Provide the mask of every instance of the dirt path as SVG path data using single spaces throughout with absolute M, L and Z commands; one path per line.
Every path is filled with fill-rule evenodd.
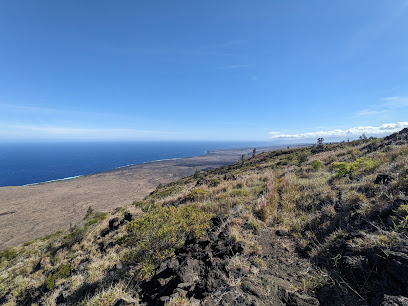
M 312 273 L 312 267 L 309 260 L 300 257 L 295 250 L 296 246 L 292 239 L 289 237 L 287 232 L 280 230 L 273 230 L 269 228 L 264 228 L 260 234 L 258 241 L 262 248 L 262 254 L 268 268 L 264 272 L 264 274 L 271 275 L 281 279 L 284 281 L 290 281 L 294 289 L 302 289 L 304 278 Z

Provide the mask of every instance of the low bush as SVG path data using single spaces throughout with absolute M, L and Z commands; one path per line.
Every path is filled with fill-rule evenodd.
M 318 169 L 322 168 L 322 164 L 320 160 L 314 160 L 312 163 L 312 168 L 315 170 L 320 170 Z
M 158 189 L 157 189 L 150 194 L 151 198 L 156 199 L 162 199 L 177 193 L 179 190 L 178 188 L 172 187 L 171 187 L 164 189 L 158 187 Z
M 84 219 L 85 220 L 86 220 L 84 227 L 88 227 L 94 224 L 96 224 L 105 219 L 108 215 L 108 213 L 96 212 L 89 212 L 91 213 L 87 213 Z
M 51 290 L 55 287 L 56 283 L 57 280 L 66 278 L 71 275 L 71 266 L 68 264 L 62 264 L 58 266 L 58 268 L 53 272 L 49 273 L 45 280 L 46 289 Z
M 161 260 L 174 255 L 174 251 L 182 246 L 187 238 L 202 238 L 209 227 L 209 220 L 211 215 L 200 210 L 189 206 L 178 207 L 171 206 L 167 207 L 159 207 L 145 214 L 140 218 L 129 223 L 127 227 L 127 234 L 118 241 L 120 244 L 124 244 L 132 248 L 127 256 L 127 260 L 138 263 L 142 263 L 141 272 L 143 278 L 148 278 L 153 271 L 153 267 Z
M 243 189 L 233 189 L 235 190 L 231 190 L 228 194 L 228 196 L 233 197 L 244 197 L 249 195 L 248 191 Z
M 376 162 L 369 158 L 360 158 L 353 162 L 348 163 L 346 162 L 334 162 L 333 161 L 332 166 L 336 172 L 336 176 L 343 177 L 349 175 L 357 171 L 361 171 L 360 172 L 373 169 L 377 166 Z
M 187 194 L 186 199 L 186 200 L 190 201 L 194 201 L 202 199 L 208 192 L 208 191 L 202 188 L 197 188 L 192 190 Z
M 299 167 L 301 165 L 308 160 L 309 154 L 308 154 L 305 152 L 301 152 L 299 153 L 298 153 L 297 157 Z
M 353 163 L 341 162 L 333 162 L 332 165 L 333 169 L 336 171 L 336 175 L 340 177 L 343 177 L 349 175 L 354 171 L 355 171 L 355 165 L 354 167 Z
M 210 181 L 209 187 L 218 187 L 216 186 L 220 185 L 221 182 L 220 179 L 216 178 L 212 178 Z
M 13 248 L 11 249 L 6 249 L 1 251 L 0 254 L 0 263 L 2 263 L 4 261 L 9 261 L 15 259 L 18 254 L 18 252 Z

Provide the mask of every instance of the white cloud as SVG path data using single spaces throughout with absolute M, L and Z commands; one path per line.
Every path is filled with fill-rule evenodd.
M 312 132 L 296 134 L 287 134 L 272 132 L 268 133 L 271 135 L 270 138 L 275 139 L 308 139 L 322 137 L 346 137 L 359 136 L 364 133 L 368 136 L 373 135 L 384 135 L 389 134 L 400 131 L 402 129 L 408 126 L 408 122 L 398 122 L 392 123 L 383 124 L 379 126 L 359 126 L 355 127 L 345 130 L 340 129 L 336 129 L 329 131 L 324 131 Z

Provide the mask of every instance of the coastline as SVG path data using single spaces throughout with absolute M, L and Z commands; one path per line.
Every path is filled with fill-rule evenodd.
M 243 154 L 247 155 L 252 153 L 252 149 L 233 149 L 212 151 L 202 155 L 191 157 L 154 161 L 122 167 L 103 172 L 80 176 L 74 179 L 53 181 L 23 186 L 0 187 L 0 221 L 2 225 L 0 229 L 0 249 L 13 246 L 62 230 L 79 221 L 85 216 L 87 210 L 90 206 L 96 211 L 111 211 L 118 207 L 124 207 L 129 205 L 134 201 L 142 199 L 156 188 L 160 184 L 166 184 L 193 174 L 196 170 L 203 171 L 236 163 Z M 279 149 L 278 146 L 257 150 L 259 152 Z
M 148 161 L 116 167 L 102 171 L 97 172 L 93 173 L 76 175 L 68 177 L 60 178 L 38 182 L 20 185 L 0 186 L 0 188 L 7 187 L 17 187 L 30 186 L 50 183 L 57 182 L 68 181 L 82 177 L 104 173 L 122 169 L 125 168 L 143 164 L 147 164 L 165 161 L 174 160 L 178 160 L 209 155 L 214 154 L 223 154 L 223 152 L 232 152 L 252 150 L 252 147 L 243 147 L 241 148 L 233 148 L 212 150 L 208 150 L 203 153 L 205 154 L 196 155 L 188 157 L 179 157 L 163 159 L 154 160 Z M 262 152 L 270 150 L 275 149 L 281 148 L 281 146 L 265 146 L 261 147 L 257 147 L 258 152 Z
M 76 175 L 78 176 L 66 177 L 68 178 L 57 179 L 41 182 L 28 184 L 22 185 L 20 186 L 29 186 L 42 184 L 47 183 L 57 182 L 62 181 L 66 181 L 75 179 L 84 176 L 82 175 Z M 13 186 L 2 186 L 5 187 L 13 187 Z M 15 186 L 14 187 L 18 187 L 19 186 Z

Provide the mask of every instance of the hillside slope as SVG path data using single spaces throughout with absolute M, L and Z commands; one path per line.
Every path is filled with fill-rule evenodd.
M 124 167 L 105 172 L 78 177 L 73 180 L 51 182 L 27 186 L 20 186 L 0 187 L 0 249 L 16 246 L 23 243 L 55 232 L 59 230 L 67 230 L 72 223 L 79 222 L 86 213 L 88 207 L 92 206 L 95 210 L 109 211 L 119 206 L 127 206 L 137 199 L 142 199 L 159 185 L 168 183 L 192 174 L 197 170 L 212 169 L 236 162 L 242 154 L 250 153 L 251 149 L 229 149 L 210 152 L 204 155 L 180 159 L 151 162 Z
M 196 174 L 158 188 L 142 201 L 108 214 L 89 210 L 83 221 L 66 232 L 59 232 L 12 249 L 3 250 L 0 256 L 0 302 L 9 305 L 54 304 L 78 305 L 327 305 L 408 305 L 408 128 L 382 139 L 362 139 L 357 141 L 261 153 L 236 164 Z

